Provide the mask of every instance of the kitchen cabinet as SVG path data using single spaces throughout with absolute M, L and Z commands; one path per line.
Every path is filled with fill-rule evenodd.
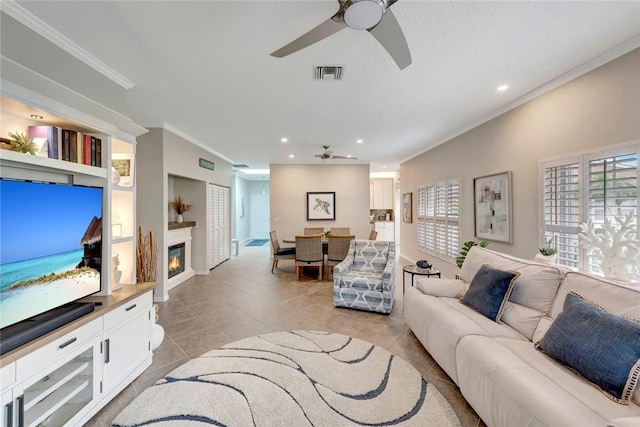
M 378 221 L 374 223 L 375 230 L 378 234 L 376 240 L 383 241 L 395 241 L 394 222 L 390 221 Z
M 393 179 L 372 179 L 370 185 L 370 209 L 393 209 L 394 202 L 393 197 Z

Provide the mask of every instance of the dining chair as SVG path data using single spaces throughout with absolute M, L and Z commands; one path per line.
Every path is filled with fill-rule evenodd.
M 372 229 L 371 229 L 368 240 L 376 240 L 378 232 L 376 230 Z
M 303 267 L 318 267 L 319 273 L 319 279 L 322 280 L 322 272 L 324 268 L 324 256 L 322 248 L 322 240 L 321 235 L 298 235 L 295 237 L 296 245 L 296 253 L 295 257 L 296 271 L 296 277 L 298 281 Z
M 331 279 L 333 271 L 333 267 L 345 259 L 349 250 L 351 240 L 355 240 L 355 235 L 333 235 L 328 236 L 327 265 L 327 271 L 326 278 Z
M 305 227 L 304 230 L 304 235 L 312 235 L 323 234 L 324 232 L 324 227 Z
M 272 247 L 273 251 L 273 259 L 272 268 L 271 272 L 274 273 L 274 270 L 277 266 L 279 260 L 284 259 L 295 259 L 296 251 L 296 247 L 287 247 L 283 248 L 281 247 L 275 229 L 269 232 Z
M 349 235 L 350 233 L 350 227 L 331 227 L 330 230 L 331 234 L 334 235 Z

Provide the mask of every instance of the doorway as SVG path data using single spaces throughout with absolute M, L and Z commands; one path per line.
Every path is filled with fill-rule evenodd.
M 251 193 L 250 214 L 250 235 L 252 239 L 269 239 L 270 215 L 270 201 L 269 194 Z

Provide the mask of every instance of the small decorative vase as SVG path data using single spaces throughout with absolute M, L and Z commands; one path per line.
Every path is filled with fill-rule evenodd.
M 177 219 L 177 223 L 181 223 L 179 224 L 183 223 L 184 220 L 182 215 L 180 214 L 178 214 Z
M 121 176 L 120 175 L 118 171 L 113 167 L 111 169 L 111 178 L 112 184 L 116 185 L 119 184 Z
M 556 263 L 557 255 L 555 254 L 546 256 L 539 253 L 534 257 L 537 262 L 548 264 L 552 264 Z

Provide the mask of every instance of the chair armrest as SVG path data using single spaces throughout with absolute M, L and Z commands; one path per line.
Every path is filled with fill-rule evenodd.
M 383 290 L 393 293 L 395 289 L 395 275 L 396 268 L 395 253 L 394 246 L 392 250 L 391 248 L 387 259 L 387 263 L 382 273 L 382 280 Z M 393 245 L 395 243 L 390 243 Z
M 345 259 L 333 267 L 333 271 L 334 279 L 339 278 L 343 276 L 351 270 L 353 265 L 354 259 L 354 255 L 352 251 L 349 251 Z

